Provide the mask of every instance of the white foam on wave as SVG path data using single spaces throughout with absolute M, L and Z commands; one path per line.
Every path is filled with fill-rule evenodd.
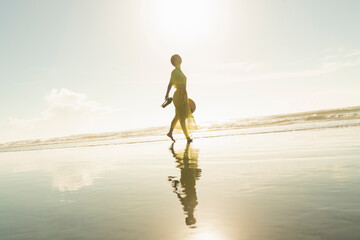
M 198 131 L 194 136 L 200 138 L 224 136 L 254 134 L 259 134 L 283 132 L 342 127 L 360 126 L 360 106 L 354 107 L 335 109 L 330 109 L 315 111 L 287 114 L 241 119 L 235 119 L 223 122 L 214 122 L 201 124 Z M 93 134 L 85 134 L 45 139 L 39 139 L 19 141 L 0 144 L 0 152 L 20 151 L 46 149 L 53 148 L 64 148 L 121 144 L 128 144 L 161 141 L 168 140 L 165 134 L 167 132 L 168 126 L 162 127 L 155 127 L 117 132 L 112 132 Z

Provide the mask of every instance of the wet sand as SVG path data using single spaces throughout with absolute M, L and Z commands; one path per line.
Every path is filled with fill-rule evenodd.
M 207 138 L 195 138 L 194 143 L 187 145 L 185 140 L 179 140 L 171 149 L 171 142 L 163 141 L 144 143 L 102 146 L 0 153 L 0 211 L 2 215 L 0 222 L 1 239 L 191 239 L 303 239 L 360 239 L 360 187 L 360 127 L 342 128 Z

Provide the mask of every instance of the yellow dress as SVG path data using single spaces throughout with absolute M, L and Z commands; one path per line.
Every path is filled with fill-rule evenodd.
M 197 128 L 195 121 L 190 108 L 186 88 L 186 77 L 180 69 L 176 68 L 172 72 L 170 82 L 176 89 L 173 96 L 173 101 L 175 108 L 175 116 L 173 122 L 174 124 L 176 121 L 175 128 L 176 132 L 180 132 L 182 129 L 186 137 L 192 130 L 196 130 Z

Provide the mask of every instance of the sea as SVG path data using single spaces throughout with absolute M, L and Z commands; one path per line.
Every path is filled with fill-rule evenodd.
M 343 128 L 356 126 L 360 126 L 360 106 L 351 107 L 294 113 L 255 117 L 250 118 L 234 119 L 218 122 L 206 122 L 199 125 L 199 129 L 194 135 L 195 139 L 219 137 L 224 136 L 240 135 L 261 134 L 321 129 L 334 128 Z M 60 148 L 83 147 L 124 144 L 130 144 L 163 141 L 169 140 L 165 135 L 168 130 L 168 126 L 160 126 L 158 127 L 152 127 L 115 132 L 110 132 L 91 134 L 83 134 L 52 138 L 44 139 L 45 138 L 8 142 L 0 144 L 0 152 L 21 151 Z

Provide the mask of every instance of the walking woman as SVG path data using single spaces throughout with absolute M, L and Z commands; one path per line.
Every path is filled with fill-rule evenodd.
M 171 140 L 175 142 L 173 136 L 173 132 L 174 128 L 179 129 L 181 128 L 186 138 L 188 143 L 193 142 L 189 135 L 189 131 L 197 129 L 197 127 L 189 105 L 189 102 L 186 89 L 186 77 L 180 68 L 182 61 L 181 57 L 176 54 L 171 57 L 171 64 L 176 68 L 172 71 L 169 84 L 167 90 L 166 94 L 165 99 L 168 100 L 170 90 L 173 85 L 176 89 L 173 96 L 173 101 L 175 108 L 175 116 L 171 123 L 170 129 L 167 135 Z

